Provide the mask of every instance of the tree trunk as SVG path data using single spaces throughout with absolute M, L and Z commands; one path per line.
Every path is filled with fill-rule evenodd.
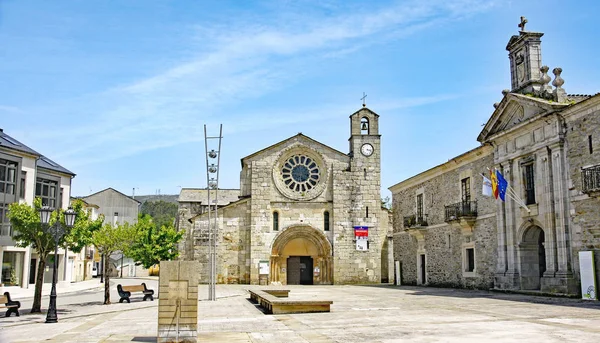
M 110 287 L 109 276 L 108 274 L 109 268 L 108 264 L 106 260 L 106 255 L 104 254 L 102 255 L 104 270 L 103 272 L 104 276 L 105 287 L 104 298 L 104 304 L 111 304 L 110 297 Z
M 46 263 L 46 257 L 43 257 L 38 254 L 39 258 L 38 267 L 36 278 L 34 294 L 34 298 L 32 308 L 30 312 L 33 313 L 41 313 L 41 304 L 42 290 L 44 274 L 44 271 Z

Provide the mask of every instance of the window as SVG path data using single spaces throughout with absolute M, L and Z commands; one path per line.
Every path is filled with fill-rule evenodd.
M 329 213 L 330 212 L 326 211 L 324 213 L 324 231 L 329 231 L 330 229 L 330 218 Z
M 525 166 L 524 164 L 525 178 L 525 185 L 526 205 L 535 204 L 535 192 L 534 175 L 534 171 L 533 164 L 526 164 Z
M 281 175 L 285 184 L 290 190 L 301 193 L 307 192 L 313 189 L 320 181 L 320 172 L 319 167 L 316 161 L 309 157 L 304 155 L 296 155 L 289 158 L 284 164 L 281 170 Z
M 46 179 L 39 177 L 36 180 L 36 191 L 35 193 L 36 197 L 40 197 L 42 201 L 42 206 L 48 206 L 52 208 L 56 208 L 58 194 L 57 190 L 58 182 L 53 180 Z
M 113 219 L 113 226 L 117 226 L 118 222 L 119 213 L 118 212 L 114 212 Z
M 474 248 L 467 248 L 465 252 L 465 272 L 474 272 L 475 268 Z
M 589 135 L 588 137 L 588 141 L 589 153 L 591 154 L 593 153 L 592 136 L 593 135 Z
M 461 180 L 461 198 L 463 203 L 467 203 L 471 201 L 470 181 L 470 177 L 467 177 Z
M 416 214 L 416 219 L 417 223 L 419 223 L 423 221 L 423 194 L 418 194 L 416 198 L 416 207 L 417 205 Z
M 20 199 L 24 199 L 25 198 L 26 180 L 26 171 L 21 171 L 21 176 L 19 192 Z
M 19 166 L 18 162 L 0 158 L 0 236 L 12 236 L 12 229 L 8 217 L 8 208 L 10 204 L 17 201 L 17 178 Z
M 274 213 L 273 211 L 273 231 L 278 231 L 279 229 L 279 213 L 275 211 Z

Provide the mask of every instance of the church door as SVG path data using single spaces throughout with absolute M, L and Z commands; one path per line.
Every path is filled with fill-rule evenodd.
M 292 256 L 288 258 L 287 259 L 287 284 L 290 285 L 295 285 L 300 284 L 301 277 L 300 268 L 300 257 L 298 256 Z
M 313 261 L 312 257 L 306 256 L 302 256 L 304 257 L 300 257 L 300 284 L 305 285 L 312 285 L 313 283 Z
M 312 257 L 308 256 L 290 256 L 287 260 L 287 284 L 290 285 L 294 284 L 307 285 L 313 285 L 313 261 Z

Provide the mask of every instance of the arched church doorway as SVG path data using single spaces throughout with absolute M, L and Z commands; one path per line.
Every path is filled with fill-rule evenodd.
M 541 279 L 546 269 L 545 235 L 543 230 L 537 226 L 532 226 L 525 230 L 519 247 L 520 259 L 521 283 L 521 289 L 528 290 L 539 290 L 541 287 Z
M 298 226 L 285 229 L 277 236 L 272 246 L 271 261 L 271 281 L 286 284 L 332 284 L 332 276 L 331 246 L 325 235 L 321 232 L 309 226 Z

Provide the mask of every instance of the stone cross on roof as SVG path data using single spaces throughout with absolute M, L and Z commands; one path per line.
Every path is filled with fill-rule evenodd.
M 518 27 L 520 27 L 520 31 L 525 31 L 525 26 L 528 21 L 527 20 L 524 16 L 519 17 L 521 18 L 521 22 L 519 23 Z
M 367 96 L 363 91 L 363 97 L 361 99 L 363 102 L 363 107 L 366 107 L 366 103 L 365 100 Z

